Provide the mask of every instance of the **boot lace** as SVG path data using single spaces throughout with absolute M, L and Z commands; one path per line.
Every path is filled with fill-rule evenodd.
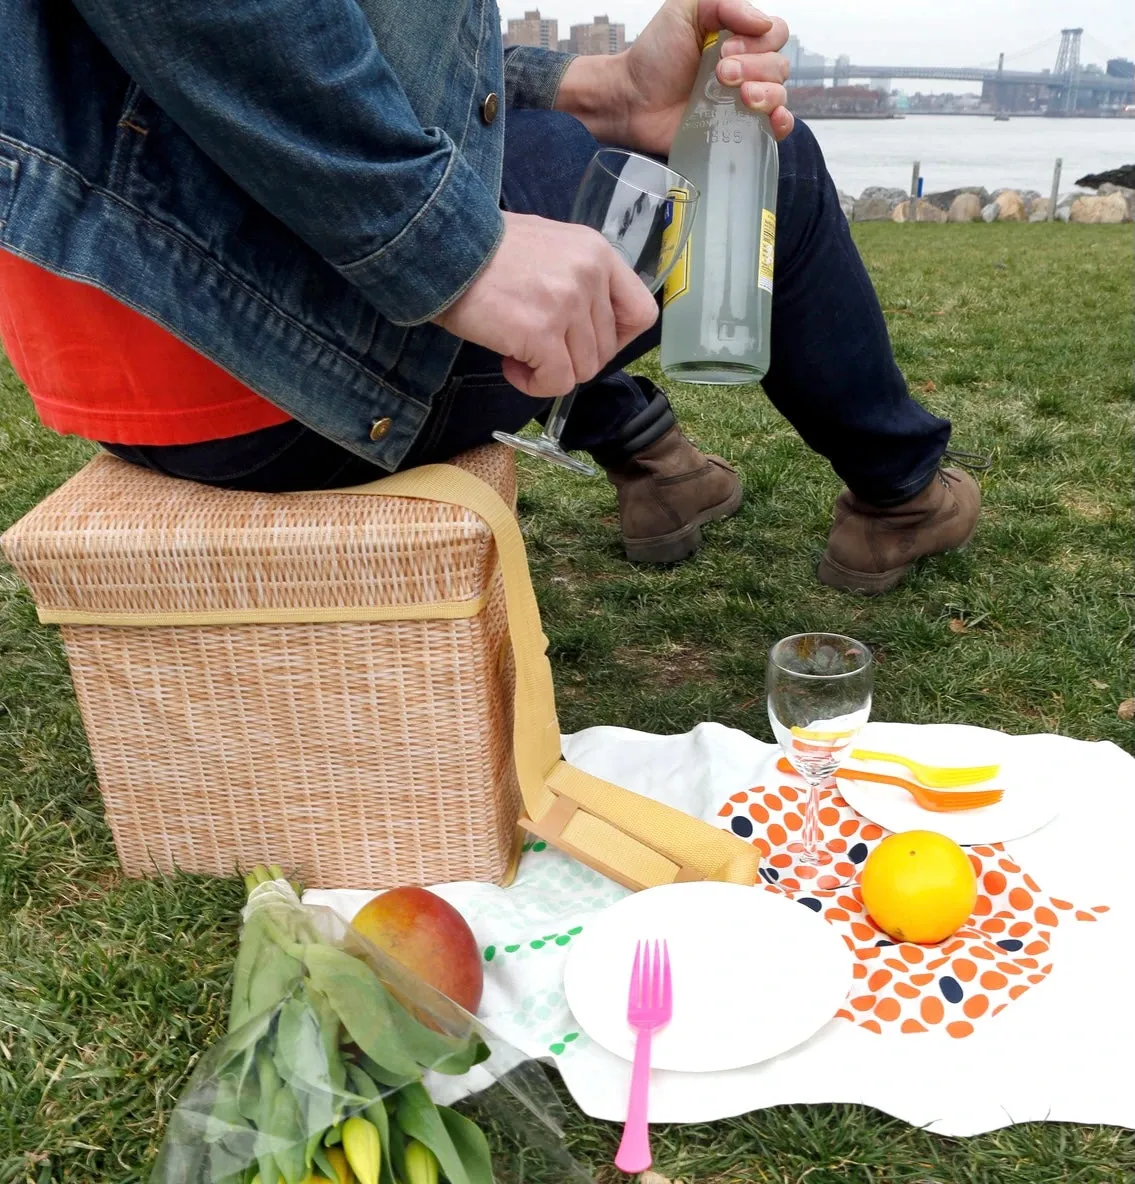
M 991 454 L 987 454 L 947 449 L 944 453 L 942 458 L 943 462 L 949 461 L 961 467 L 974 472 L 983 472 L 988 470 L 992 467 L 993 459 Z

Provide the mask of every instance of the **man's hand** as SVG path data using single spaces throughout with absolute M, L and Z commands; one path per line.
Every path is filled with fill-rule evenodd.
M 788 39 L 788 27 L 781 18 L 766 16 L 744 0 L 667 0 L 627 52 L 613 57 L 577 57 L 566 73 L 555 106 L 577 115 L 602 142 L 621 144 L 656 155 L 667 156 L 695 80 L 706 32 L 728 29 L 733 36 L 724 44 L 716 76 L 725 86 L 738 87 L 746 107 L 769 116 L 774 136 L 780 141 L 792 131 L 793 117 L 785 105 L 788 61 L 778 52 Z
M 475 281 L 457 301 L 436 318 L 436 323 L 460 337 L 502 354 L 504 378 L 529 396 L 546 398 L 563 395 L 594 376 L 620 349 L 655 323 L 657 307 L 649 291 L 598 232 L 587 227 L 520 214 L 504 213 L 505 231 L 500 246 Z

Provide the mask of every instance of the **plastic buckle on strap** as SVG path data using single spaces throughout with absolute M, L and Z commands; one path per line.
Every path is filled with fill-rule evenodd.
M 581 804 L 563 794 L 557 794 L 554 804 L 536 821 L 525 815 L 520 816 L 519 824 L 523 829 L 623 886 L 635 891 L 665 883 L 688 883 L 706 879 L 705 875 L 694 866 L 674 863 L 634 836 L 627 833 L 605 818 L 587 811 Z M 576 816 L 581 813 L 596 821 L 624 842 L 632 843 L 655 858 L 663 860 L 674 872 L 668 879 L 648 882 L 634 877 L 628 872 L 612 865 L 593 850 L 585 851 L 565 837 L 565 831 Z

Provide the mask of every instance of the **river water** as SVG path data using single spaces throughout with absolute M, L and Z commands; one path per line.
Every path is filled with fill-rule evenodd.
M 857 198 L 867 186 L 879 185 L 909 190 L 913 161 L 920 160 L 925 193 L 966 186 L 983 186 L 990 190 L 1005 187 L 1036 190 L 1047 196 L 1050 191 L 1055 158 L 1063 157 L 1061 193 L 1073 190 L 1077 177 L 1135 162 L 1135 119 L 1068 119 L 1015 116 L 1007 122 L 996 122 L 989 116 L 912 115 L 900 120 L 816 120 L 808 122 L 822 148 L 837 187 Z

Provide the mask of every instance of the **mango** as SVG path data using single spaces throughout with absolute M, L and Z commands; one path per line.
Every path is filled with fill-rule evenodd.
M 351 922 L 355 930 L 430 985 L 471 1013 L 477 1013 L 483 990 L 483 971 L 481 954 L 472 930 L 459 912 L 436 894 L 416 885 L 392 889 L 374 898 L 363 907 Z

